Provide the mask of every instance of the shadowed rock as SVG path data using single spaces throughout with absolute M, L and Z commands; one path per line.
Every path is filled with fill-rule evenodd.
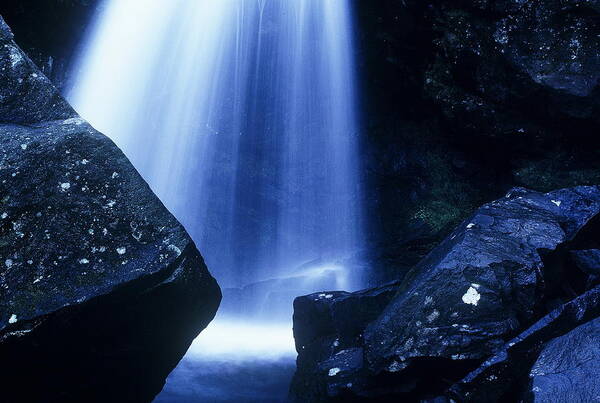
M 477 402 L 481 401 L 494 402 L 529 400 L 535 395 L 535 401 L 569 402 L 590 400 L 577 398 L 588 395 L 599 387 L 595 378 L 586 375 L 590 372 L 597 371 L 598 338 L 598 319 L 594 319 L 600 315 L 600 288 L 596 287 L 553 311 L 512 340 L 479 367 L 450 389 L 450 396 L 461 401 Z M 580 326 L 593 319 L 588 325 Z M 565 377 L 571 380 L 565 383 Z
M 5 370 L 0 380 L 4 402 L 128 401 L 135 402 L 151 401 L 196 336 L 213 318 L 220 301 L 219 287 L 209 273 L 196 247 L 184 229 L 155 196 L 121 151 L 106 137 L 95 130 L 78 116 L 51 84 L 12 40 L 12 35 L 0 17 L 0 354 Z
M 572 251 L 571 254 L 578 268 L 586 273 L 596 276 L 600 275 L 600 250 L 596 249 L 590 250 L 580 250 Z
M 486 357 L 504 344 L 504 340 L 540 316 L 547 285 L 552 279 L 545 277 L 543 256 L 573 238 L 584 225 L 600 211 L 600 189 L 596 187 L 578 187 L 543 194 L 516 188 L 504 198 L 484 206 L 456 230 L 422 262 L 415 269 L 416 276 L 408 281 L 378 319 L 369 326 L 365 333 L 366 354 L 370 369 L 376 373 L 382 371 L 401 372 L 410 367 L 413 360 L 418 360 L 422 357 L 443 358 L 449 360 L 478 360 Z
M 569 258 L 568 247 L 589 244 L 589 239 L 596 239 L 596 221 L 590 222 L 600 213 L 600 187 L 577 187 L 544 194 L 520 188 L 514 189 L 503 198 L 488 204 L 478 210 L 425 258 L 401 284 L 385 290 L 375 289 L 353 294 L 324 293 L 298 298 L 295 303 L 294 330 L 299 354 L 298 367 L 291 394 L 300 401 L 366 401 L 441 399 L 447 388 L 478 367 L 481 362 L 503 348 L 507 342 L 548 312 L 549 307 L 560 305 L 567 319 L 549 325 L 550 338 L 565 332 L 597 315 L 594 297 L 581 304 L 574 302 L 562 305 L 577 293 L 585 291 L 587 274 L 573 266 Z M 491 380 L 502 379 L 509 385 L 500 395 L 504 398 L 506 390 L 513 392 L 511 371 L 492 375 Z M 343 300 L 353 301 L 343 316 L 334 308 Z M 485 387 L 474 401 L 485 401 L 493 395 Z M 525 378 L 530 367 L 525 364 L 521 369 Z M 522 357 L 516 356 L 517 362 L 528 362 Z
M 360 379 L 364 376 L 363 361 L 362 334 L 367 324 L 377 317 L 395 294 L 398 284 L 391 284 L 386 286 L 354 293 L 340 292 L 323 292 L 297 298 L 294 302 L 294 333 L 296 348 L 298 352 L 297 371 L 292 382 L 291 396 L 298 401 L 318 401 L 330 399 L 347 399 L 363 390 L 365 382 Z
M 531 384 L 527 396 L 533 396 L 530 401 L 543 402 L 573 402 L 577 401 L 590 402 L 598 399 L 600 395 L 600 382 L 596 382 L 596 378 L 600 370 L 600 319 L 596 319 L 576 328 L 565 335 L 551 341 L 545 346 L 530 372 Z

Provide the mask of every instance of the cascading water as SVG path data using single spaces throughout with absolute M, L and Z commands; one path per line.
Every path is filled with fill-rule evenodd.
M 289 318 L 293 296 L 324 289 L 347 289 L 360 287 L 362 273 L 350 270 L 344 262 L 361 248 L 357 145 L 358 141 L 349 0 L 154 0 L 151 7 L 146 0 L 107 0 L 101 6 L 81 55 L 68 98 L 80 114 L 120 146 L 166 205 L 187 228 L 203 254 L 210 269 L 226 292 L 223 307 L 250 319 L 258 313 L 273 317 L 278 307 L 285 306 L 281 313 Z M 210 350 L 210 328 L 198 338 L 196 351 Z M 212 325 L 212 332 L 225 331 L 230 322 Z M 282 338 L 291 351 L 289 331 Z

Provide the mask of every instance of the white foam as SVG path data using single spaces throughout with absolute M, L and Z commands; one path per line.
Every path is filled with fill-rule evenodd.
M 264 323 L 254 322 L 250 323 L 239 320 L 227 319 L 216 319 L 196 338 L 188 352 L 188 358 L 207 359 L 218 359 L 239 361 L 250 360 L 275 360 L 296 355 L 292 327 L 291 323 Z

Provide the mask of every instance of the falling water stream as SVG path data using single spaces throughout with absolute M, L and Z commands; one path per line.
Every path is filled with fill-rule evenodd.
M 208 369 L 196 363 L 219 363 L 219 375 L 246 362 L 284 366 L 278 369 L 287 375 L 293 366 L 294 351 L 290 323 L 293 297 L 325 289 L 355 289 L 361 287 L 362 275 L 351 262 L 361 246 L 358 141 L 350 0 L 152 0 L 105 0 L 99 7 L 74 69 L 74 80 L 67 96 L 79 113 L 121 147 L 163 202 L 186 227 L 206 259 L 207 265 L 224 290 L 224 300 L 218 318 L 201 334 L 170 379 L 158 401 L 187 401 L 178 387 L 190 389 L 187 396 L 212 401 L 245 401 L 242 393 L 233 397 L 206 385 L 194 389 L 185 378 Z M 260 385 L 254 385 L 246 392 L 258 401 L 270 401 L 260 396 Z M 284 393 L 271 384 L 270 397 Z

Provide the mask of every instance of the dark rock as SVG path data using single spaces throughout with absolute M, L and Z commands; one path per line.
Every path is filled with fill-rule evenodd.
M 369 147 L 366 167 L 368 192 L 366 202 L 374 216 L 369 229 L 378 242 L 394 245 L 398 252 L 384 270 L 392 272 L 386 279 L 401 278 L 414 254 L 411 248 L 400 249 L 398 240 L 412 235 L 413 221 L 420 220 L 430 226 L 429 232 L 410 242 L 423 249 L 432 248 L 427 239 L 442 239 L 475 208 L 486 201 L 500 198 L 510 187 L 521 186 L 544 192 L 559 188 L 600 184 L 600 144 L 598 135 L 600 99 L 597 25 L 600 15 L 595 1 L 469 1 L 361 0 L 356 2 L 360 59 L 364 84 L 366 117 L 365 142 Z
M 104 2 L 97 0 L 49 0 L 41 2 L 37 0 L 3 0 L 0 6 L 0 13 L 14 32 L 17 43 L 59 90 L 63 90 L 70 84 L 77 57 L 82 45 L 82 40 L 87 39 L 96 13 L 107 7 Z
M 220 301 L 220 290 L 187 232 L 164 207 L 119 149 L 107 138 L 77 116 L 45 77 L 10 39 L 11 35 L 2 21 L 0 28 L 0 350 L 4 370 L 0 380 L 3 402 L 130 401 L 151 401 L 198 333 L 212 320 Z
M 425 88 L 442 107 L 449 119 L 461 119 L 475 131 L 485 128 L 482 134 L 501 135 L 520 134 L 527 136 L 544 126 L 543 117 L 556 118 L 551 112 L 559 113 L 563 119 L 595 119 L 593 111 L 599 107 L 597 94 L 600 75 L 600 57 L 597 51 L 600 44 L 595 28 L 599 14 L 594 2 L 556 1 L 502 2 L 479 7 L 459 2 L 452 4 L 443 1 L 436 9 L 437 18 L 435 24 L 441 35 L 435 41 L 439 51 L 426 76 Z M 519 110 L 519 106 L 528 103 L 530 108 Z
M 12 35 L 3 20 L 0 29 L 0 123 L 26 124 L 70 118 L 76 116 L 75 112 L 59 94 L 50 82 L 37 68 L 34 64 L 17 46 L 12 40 Z
M 306 401 L 403 399 L 407 401 L 442 398 L 444 391 L 505 345 L 509 340 L 548 312 L 548 306 L 560 304 L 585 289 L 568 258 L 567 246 L 583 242 L 576 236 L 588 232 L 600 210 L 600 187 L 577 187 L 544 194 L 520 188 L 514 189 L 504 198 L 483 206 L 425 258 L 401 284 L 385 290 L 383 299 L 373 308 L 366 304 L 373 299 L 360 300 L 356 294 L 325 293 L 299 298 L 295 301 L 294 330 L 299 355 L 298 370 L 292 388 L 292 394 Z M 352 314 L 342 314 L 334 310 L 343 299 L 350 297 Z M 360 304 L 364 304 L 370 315 L 362 316 Z M 562 323 L 563 329 L 569 330 L 572 323 Z M 371 290 L 359 294 L 365 296 L 379 291 Z M 562 309 L 574 311 L 567 303 Z M 377 315 L 386 301 L 390 303 Z M 328 371 L 333 369 L 337 374 L 330 376 Z M 581 302 L 578 312 L 585 312 Z M 482 394 L 479 401 L 487 401 Z
M 395 294 L 398 284 L 391 284 L 384 286 L 354 293 L 340 292 L 324 292 L 297 298 L 294 302 L 294 333 L 296 348 L 298 352 L 297 371 L 292 382 L 291 396 L 298 401 L 317 401 L 348 398 L 361 390 L 363 382 L 360 376 L 363 370 L 362 333 L 369 322 L 377 317 Z
M 590 250 L 579 250 L 571 251 L 571 255 L 577 266 L 579 268 L 583 271 L 591 275 L 597 276 L 600 275 L 600 250 L 596 249 Z
M 481 208 L 415 268 L 414 278 L 406 282 L 379 318 L 368 327 L 365 333 L 366 353 L 370 370 L 376 373 L 383 371 L 401 373 L 423 357 L 432 357 L 458 361 L 483 359 L 504 344 L 504 340 L 534 320 L 541 313 L 547 279 L 544 275 L 543 255 L 558 248 L 562 244 L 573 239 L 579 230 L 600 211 L 600 189 L 596 187 L 580 187 L 543 194 L 522 189 L 514 189 L 506 197 Z
M 580 393 L 585 394 L 598 385 L 590 379 L 584 383 L 585 371 L 592 369 L 595 363 L 584 363 L 591 357 L 598 354 L 597 339 L 598 315 L 600 317 L 600 288 L 596 287 L 553 311 L 521 334 L 510 341 L 490 358 L 450 389 L 450 395 L 459 401 L 490 402 L 516 401 L 531 398 L 529 391 L 543 394 L 535 396 L 544 401 L 564 402 L 571 401 L 590 401 L 573 399 L 559 399 L 565 394 L 559 394 L 548 400 L 544 400 L 550 391 L 546 382 L 552 377 L 556 387 L 561 387 L 563 393 L 570 393 L 571 398 Z M 552 375 L 550 367 L 562 359 L 563 370 L 571 371 L 573 383 L 568 387 L 559 380 L 563 378 L 560 372 Z M 543 389 L 534 391 L 537 375 L 537 383 L 546 383 Z M 597 333 L 591 338 L 587 336 L 593 332 Z M 533 387 L 530 381 L 530 372 L 533 379 Z M 542 373 L 548 373 L 548 377 L 542 377 Z M 596 319 L 588 324 L 583 325 L 592 319 Z M 544 350 L 545 355 L 538 356 Z M 580 391 L 572 390 L 579 387 Z
M 600 320 L 598 318 L 588 323 L 580 326 L 564 335 L 547 343 L 530 372 L 531 384 L 527 396 L 531 401 L 542 402 L 591 402 L 597 400 L 600 395 L 600 382 L 596 379 L 600 369 Z
M 0 20 L 0 40 L 5 41 L 9 41 L 13 39 L 13 35 L 10 29 L 3 19 L 1 17 Z

